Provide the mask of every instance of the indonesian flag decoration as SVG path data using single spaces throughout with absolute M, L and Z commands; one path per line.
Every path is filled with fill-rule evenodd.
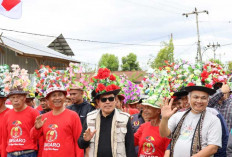
M 0 0 L 0 14 L 1 14 L 9 18 L 15 19 L 19 19 L 22 15 L 22 4 L 21 0 Z

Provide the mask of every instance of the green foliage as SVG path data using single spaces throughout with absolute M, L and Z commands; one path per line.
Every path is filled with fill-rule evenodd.
M 122 71 L 134 71 L 141 70 L 141 68 L 139 66 L 139 62 L 137 61 L 137 57 L 134 53 L 130 53 L 129 55 L 122 57 L 122 63 L 121 68 L 122 66 Z
M 99 61 L 98 66 L 101 67 L 103 66 L 111 70 L 112 71 L 118 71 L 119 66 L 119 62 L 118 57 L 117 57 L 113 54 L 106 53 L 105 55 L 104 53 Z
M 227 72 L 228 74 L 232 73 L 232 61 L 229 61 L 227 67 Z
M 169 43 L 164 42 L 163 45 L 164 43 L 164 48 L 160 49 L 160 50 L 155 59 L 149 63 L 151 67 L 151 68 L 155 69 L 156 68 L 162 67 L 162 66 L 166 65 L 165 62 L 166 61 L 170 62 L 169 63 L 169 64 L 173 62 L 174 62 L 174 47 L 172 37 L 169 42 Z
M 134 75 L 133 73 L 129 79 L 131 82 L 135 83 L 136 79 L 137 81 L 139 77 L 140 79 L 140 77 L 145 75 L 143 74 L 139 74 L 138 76 L 135 72 Z

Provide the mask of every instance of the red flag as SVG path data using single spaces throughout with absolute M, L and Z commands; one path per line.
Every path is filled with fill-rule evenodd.
M 21 0 L 0 0 L 0 13 L 5 16 L 10 18 L 17 19 L 21 17 L 22 13 L 22 4 Z

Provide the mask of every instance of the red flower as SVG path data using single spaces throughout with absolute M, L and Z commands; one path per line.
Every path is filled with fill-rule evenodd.
M 143 88 L 143 84 L 141 84 L 143 83 L 139 84 L 139 87 Z
M 99 79 L 98 75 L 93 77 L 96 79 Z
M 57 74 L 60 74 L 60 71 L 56 71 Z M 53 68 L 54 68 L 54 67 L 53 66 Z
M 204 70 L 201 74 L 201 77 L 205 79 L 207 79 L 209 75 L 207 72 L 207 71 Z
M 57 67 L 52 67 L 53 70 L 57 69 L 55 68 Z
M 98 73 L 96 77 L 99 79 L 104 79 L 103 73 Z
M 97 87 L 99 91 L 102 91 L 106 89 L 104 88 L 106 88 L 104 84 L 99 83 Z
M 39 93 L 39 96 L 42 96 L 42 93 Z
M 204 65 L 203 69 L 204 67 L 204 70 L 207 70 L 207 65 Z
M 99 68 L 98 73 L 99 75 L 99 73 L 103 73 L 104 69 L 103 68 Z
M 36 86 L 37 88 L 41 86 L 40 85 L 39 82 Z
M 205 87 L 210 88 L 212 88 L 212 85 L 210 84 L 206 84 Z
M 111 81 L 115 81 L 116 79 L 117 78 L 113 75 L 110 75 L 110 79 Z
M 102 75 L 103 75 L 104 79 L 110 76 L 110 70 L 106 68 L 105 68 Z
M 143 81 L 146 81 L 147 78 L 143 78 Z
M 113 90 L 120 89 L 120 87 L 114 84 L 110 85 L 112 86 Z
M 187 86 L 195 86 L 195 84 L 191 82 L 190 83 L 189 82 Z
M 39 72 L 36 68 L 35 72 L 38 74 Z
M 214 82 L 216 83 L 220 81 L 218 79 L 214 77 L 213 79 L 213 83 Z
M 106 85 L 106 91 L 109 92 L 107 91 L 112 91 L 113 89 L 112 85 L 108 85 L 107 87 Z

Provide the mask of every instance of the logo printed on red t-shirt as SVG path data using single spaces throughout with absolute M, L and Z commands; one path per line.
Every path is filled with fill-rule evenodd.
M 145 155 L 146 153 L 148 155 L 149 154 L 153 154 L 155 152 L 155 148 L 152 142 L 156 141 L 155 140 L 154 137 L 150 136 L 147 136 L 146 139 L 146 141 L 143 145 L 143 149 L 142 149 Z
M 134 121 L 134 126 L 139 126 L 140 122 L 141 121 Z
M 57 124 L 51 124 L 48 126 L 50 130 L 46 133 L 46 141 L 48 142 L 52 142 L 56 140 L 58 135 L 57 130 L 55 130 L 59 127 L 58 126 Z
M 13 124 L 13 128 L 12 126 L 11 131 L 10 133 L 12 138 L 19 138 L 22 134 L 22 128 L 19 126 L 22 125 L 22 122 L 18 120 L 17 120 L 12 123 Z

